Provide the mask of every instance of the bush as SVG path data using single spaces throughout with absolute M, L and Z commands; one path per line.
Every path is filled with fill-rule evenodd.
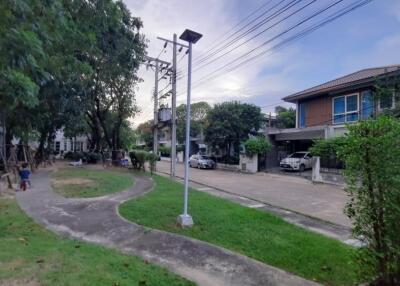
M 326 139 L 321 139 L 315 140 L 313 145 L 310 149 L 311 154 L 314 156 L 319 156 L 321 159 L 320 163 L 321 167 L 325 168 L 344 169 L 344 162 L 338 158 L 338 152 L 340 148 L 343 148 L 346 143 L 347 138 L 343 136 L 337 137 Z
M 247 156 L 251 156 L 259 154 L 264 154 L 271 150 L 272 146 L 264 137 L 257 137 L 255 138 L 251 138 L 246 141 L 245 141 L 244 145 L 246 152 Z
M 69 151 L 64 154 L 64 159 L 75 161 L 77 161 L 81 160 L 87 163 L 94 164 L 95 164 L 101 161 L 102 160 L 102 156 L 100 153 L 92 152 L 80 152 L 82 151 L 75 152 Z
M 372 119 L 348 126 L 349 132 L 346 142 L 338 151 L 339 157 L 345 161 L 346 167 L 345 174 L 348 186 L 347 190 L 350 195 L 350 200 L 346 207 L 346 213 L 352 220 L 354 225 L 353 232 L 365 245 L 358 250 L 357 260 L 360 266 L 360 273 L 362 278 L 372 280 L 374 285 L 400 285 L 400 189 L 399 185 L 400 179 L 400 121 L 389 117 L 381 117 L 376 120 Z
M 240 161 L 240 158 L 235 156 L 223 156 L 221 157 L 215 157 L 216 162 L 219 163 L 231 165 L 239 165 Z
M 322 158 L 336 158 L 339 150 L 341 148 L 346 144 L 347 138 L 343 136 L 339 137 L 336 137 L 327 139 L 323 139 L 315 140 L 313 145 L 310 149 L 311 154 L 314 156 L 318 156 Z
M 149 163 L 150 167 L 151 174 L 153 174 L 153 173 L 156 169 L 156 164 L 159 158 L 160 157 L 156 154 L 152 153 L 148 153 L 146 158 Z
M 70 151 L 66 152 L 64 155 L 64 159 L 69 160 L 73 160 L 74 153 Z
M 102 159 L 102 155 L 100 153 L 92 152 L 85 152 L 84 154 L 84 158 L 86 162 L 91 164 L 95 164 L 101 161 Z
M 149 153 L 145 151 L 139 150 L 134 150 L 129 153 L 129 154 L 133 168 L 138 170 L 142 170 L 145 171 L 145 163 L 147 159 Z
M 171 151 L 171 147 L 161 146 L 159 147 L 159 151 L 161 155 L 161 156 L 166 157 L 170 157 Z
M 178 145 L 176 148 L 176 152 L 183 152 L 185 150 L 185 146 L 183 145 Z

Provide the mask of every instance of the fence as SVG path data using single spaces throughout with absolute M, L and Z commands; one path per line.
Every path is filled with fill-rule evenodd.
M 335 157 L 331 157 L 329 158 L 325 157 L 321 157 L 320 160 L 320 164 L 321 172 L 335 173 L 340 174 L 344 168 L 344 164 L 343 161 L 340 160 Z

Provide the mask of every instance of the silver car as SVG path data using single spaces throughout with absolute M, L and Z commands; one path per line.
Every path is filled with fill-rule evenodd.
M 290 170 L 303 172 L 305 169 L 309 169 L 312 168 L 312 157 L 310 153 L 308 152 L 295 152 L 286 158 L 282 160 L 281 159 L 280 165 L 281 169 L 286 170 Z
M 211 169 L 215 168 L 215 163 L 210 157 L 203 155 L 192 155 L 189 159 L 189 166 L 194 168 L 195 167 L 199 168 L 200 169 Z

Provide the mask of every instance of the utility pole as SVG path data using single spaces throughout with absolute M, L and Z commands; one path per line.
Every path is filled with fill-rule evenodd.
M 153 132 L 153 152 L 154 154 L 158 154 L 158 84 L 159 64 L 157 59 L 155 62 L 155 77 L 154 96 L 154 112 L 153 127 L 154 125 Z
M 189 46 L 179 43 L 178 43 L 176 34 L 174 34 L 172 41 L 161 37 L 157 37 L 157 39 L 164 41 L 167 43 L 172 43 L 173 47 L 172 73 L 172 90 L 171 107 L 172 111 L 171 122 L 171 151 L 170 174 L 171 177 L 175 177 L 176 173 L 176 162 L 177 156 L 176 147 L 177 143 L 176 132 L 177 128 L 176 113 L 176 108 L 177 86 L 177 47 L 180 46 L 180 52 L 182 48 L 189 48 Z
M 175 33 L 173 36 L 173 50 L 172 73 L 172 105 L 171 103 L 172 111 L 172 137 L 171 156 L 171 166 L 170 175 L 171 177 L 175 177 L 176 173 L 176 144 L 177 146 L 176 133 L 177 125 L 176 118 L 176 92 L 177 70 L 177 36 Z
M 158 84 L 159 80 L 160 64 L 162 65 L 165 64 L 167 68 L 170 63 L 159 59 L 158 58 L 146 57 L 149 66 L 151 66 L 155 68 L 155 76 L 154 97 L 154 112 L 153 133 L 153 152 L 154 154 L 158 154 Z

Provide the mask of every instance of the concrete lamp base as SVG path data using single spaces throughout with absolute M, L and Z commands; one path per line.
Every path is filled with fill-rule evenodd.
M 191 216 L 190 215 L 186 215 L 182 214 L 177 217 L 177 222 L 180 227 L 185 228 L 192 227 L 193 225 L 193 220 Z

